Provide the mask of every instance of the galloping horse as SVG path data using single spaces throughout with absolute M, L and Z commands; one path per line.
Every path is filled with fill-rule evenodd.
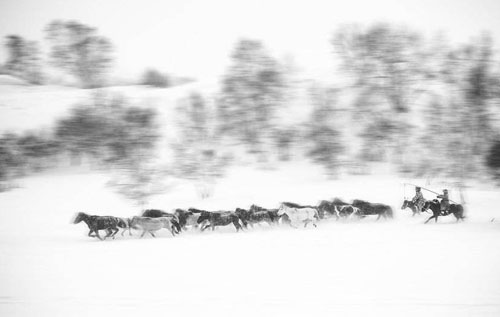
M 198 224 L 202 224 L 203 222 L 207 222 L 206 226 L 202 226 L 201 231 L 203 231 L 210 226 L 214 231 L 216 226 L 226 226 L 232 223 L 235 227 L 237 232 L 243 227 L 240 224 L 240 218 L 235 213 L 227 211 L 225 212 L 216 212 L 202 211 L 197 221 Z
M 357 199 L 353 201 L 352 206 L 353 206 L 360 209 L 361 213 L 361 215 L 365 216 L 370 215 L 378 215 L 377 219 L 375 220 L 379 220 L 381 217 L 388 218 L 392 218 L 393 216 L 393 212 L 391 207 L 387 205 L 378 203 L 372 203 L 365 201 Z
M 295 224 L 300 223 L 304 223 L 304 227 L 306 227 L 308 223 L 312 223 L 315 228 L 317 226 L 316 222 L 320 219 L 318 211 L 315 207 L 304 206 L 304 207 L 300 206 L 296 204 L 284 202 L 280 206 L 278 210 L 278 215 L 282 216 L 286 214 L 289 218 L 291 222 L 290 223 L 291 226 L 296 228 Z M 290 207 L 292 206 L 299 206 L 297 207 Z
M 179 225 L 179 220 L 176 215 L 160 210 L 156 209 L 155 209 L 148 209 L 143 212 L 141 216 L 144 217 L 154 218 L 165 217 L 170 219 L 175 228 L 175 233 L 179 234 L 182 230 L 180 224 Z
M 166 217 L 159 217 L 155 218 L 147 217 L 140 217 L 134 216 L 131 221 L 131 227 L 139 226 L 143 231 L 141 238 L 147 233 L 149 233 L 154 237 L 156 237 L 153 233 L 163 228 L 167 228 L 174 237 L 175 235 L 175 227 L 170 218 Z
M 118 225 L 120 221 L 119 218 L 110 216 L 105 216 L 89 215 L 83 212 L 79 212 L 76 217 L 73 223 L 76 224 L 80 223 L 81 221 L 85 222 L 90 230 L 88 234 L 89 237 L 96 237 L 102 240 L 108 237 L 114 237 L 119 230 Z M 98 230 L 106 230 L 107 234 L 103 239 L 99 234 Z M 94 231 L 95 235 L 91 235 Z
M 268 213 L 273 222 L 278 223 L 278 222 L 282 217 L 281 218 L 278 214 L 278 209 L 269 209 L 261 207 L 257 205 L 254 204 L 250 207 L 249 211 L 251 212 L 255 212 L 264 211 Z
M 446 216 L 452 214 L 456 217 L 456 221 L 462 220 L 463 221 L 465 219 L 463 206 L 460 204 L 451 204 L 449 208 L 449 212 L 447 213 L 442 214 L 441 212 L 441 208 L 440 203 L 438 200 L 434 199 L 435 200 L 430 200 L 425 202 L 423 209 L 425 211 L 430 208 L 433 213 L 433 214 L 425 223 L 429 222 L 432 218 L 434 218 L 436 223 L 437 221 L 439 216 Z
M 420 211 L 418 207 L 413 201 L 409 200 L 404 200 L 403 204 L 401 208 L 401 210 L 408 208 L 413 212 L 412 216 L 415 216 L 416 214 L 420 214 Z
M 272 214 L 265 210 L 257 211 L 241 209 L 242 208 L 236 208 L 235 213 L 238 216 L 242 222 L 245 228 L 247 228 L 249 223 L 253 228 L 253 225 L 258 223 L 265 222 L 270 225 L 274 225 L 274 218 Z

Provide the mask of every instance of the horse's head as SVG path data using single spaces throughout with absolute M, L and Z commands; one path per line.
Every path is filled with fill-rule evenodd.
M 130 227 L 134 227 L 137 226 L 138 222 L 140 218 L 140 217 L 135 216 L 133 217 L 129 220 L 129 223 Z
M 84 220 L 88 217 L 88 215 L 82 212 L 79 212 L 75 218 L 73 222 L 75 224 L 77 224 Z
M 278 216 L 281 216 L 286 213 L 286 207 L 284 203 L 281 203 L 279 208 L 278 211 Z
M 409 201 L 405 199 L 402 206 L 401 205 L 401 210 L 403 210 L 407 208 L 408 206 Z

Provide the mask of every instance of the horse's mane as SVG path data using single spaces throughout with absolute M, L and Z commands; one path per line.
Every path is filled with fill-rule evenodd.
M 189 208 L 188 211 L 191 212 L 196 213 L 209 212 L 207 211 L 194 208 Z
M 301 208 L 306 207 L 292 202 L 282 202 L 282 204 L 288 207 L 293 208 Z

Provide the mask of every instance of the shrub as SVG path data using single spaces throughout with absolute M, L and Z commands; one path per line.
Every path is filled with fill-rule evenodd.
M 159 88 L 165 88 L 170 86 L 170 80 L 167 75 L 163 74 L 160 72 L 154 69 L 147 69 L 143 75 L 142 82 L 141 80 L 142 85 L 146 85 Z

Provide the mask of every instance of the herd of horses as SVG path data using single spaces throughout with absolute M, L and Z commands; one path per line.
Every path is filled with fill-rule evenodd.
M 302 205 L 284 201 L 277 209 L 269 209 L 254 205 L 247 209 L 237 208 L 233 211 L 209 211 L 192 208 L 186 209 L 176 209 L 171 213 L 156 209 L 145 210 L 141 215 L 130 218 L 125 218 L 110 216 L 89 215 L 83 212 L 79 212 L 74 220 L 74 224 L 85 222 L 89 229 L 88 237 L 96 237 L 103 240 L 109 237 L 114 239 L 116 234 L 122 229 L 121 235 L 128 231 L 128 235 L 132 235 L 132 229 L 142 230 L 141 238 L 148 233 L 154 237 L 156 232 L 162 229 L 166 229 L 174 236 L 190 229 L 198 229 L 203 232 L 207 229 L 215 230 L 216 227 L 233 225 L 237 232 L 255 225 L 265 223 L 271 226 L 284 224 L 295 228 L 311 224 L 316 227 L 318 221 L 326 218 L 345 219 L 352 218 L 359 219 L 369 216 L 377 216 L 377 221 L 381 218 L 388 219 L 393 218 L 393 210 L 389 205 L 356 199 L 349 203 L 336 198 L 330 201 L 324 200 L 319 202 L 318 206 Z M 447 214 L 441 213 L 439 201 L 427 201 L 420 211 L 411 201 L 405 200 L 401 209 L 411 208 L 414 216 L 422 211 L 431 210 L 433 214 L 426 222 L 433 218 L 437 221 L 439 216 L 454 214 L 457 220 L 463 220 L 463 207 L 459 205 L 454 205 Z M 102 238 L 98 232 L 103 229 L 107 234 Z

